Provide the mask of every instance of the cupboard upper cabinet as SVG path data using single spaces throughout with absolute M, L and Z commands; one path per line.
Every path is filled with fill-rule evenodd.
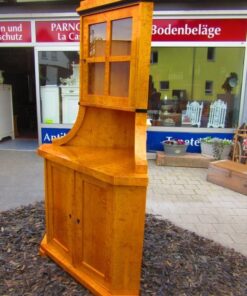
M 116 10 L 112 10 L 83 17 L 82 28 L 81 45 L 82 73 L 81 78 L 83 76 L 81 104 L 88 105 L 100 106 L 117 109 L 133 111 L 139 108 L 146 108 L 146 101 L 145 97 L 141 97 L 141 93 L 136 93 L 137 87 L 141 82 L 141 78 L 138 74 L 142 67 L 147 67 L 146 58 L 141 60 L 137 39 L 141 38 L 142 29 L 138 20 L 141 16 L 141 10 L 137 5 Z

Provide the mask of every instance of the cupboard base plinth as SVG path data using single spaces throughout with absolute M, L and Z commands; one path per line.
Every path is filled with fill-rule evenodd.
M 51 246 L 47 243 L 46 234 L 45 236 L 41 243 L 39 253 L 42 257 L 48 256 L 50 258 L 68 273 L 77 281 L 90 291 L 95 295 L 104 296 L 118 296 L 122 295 L 127 296 L 136 296 L 140 295 L 140 294 L 139 290 L 135 291 L 110 291 L 105 287 L 97 283 L 97 280 L 94 280 L 92 277 L 81 271 L 76 268 L 58 252 Z

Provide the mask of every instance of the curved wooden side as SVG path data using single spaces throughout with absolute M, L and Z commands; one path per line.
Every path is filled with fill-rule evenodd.
M 86 109 L 86 107 L 79 105 L 79 108 L 78 115 L 76 119 L 76 121 L 73 126 L 71 130 L 64 136 L 60 138 L 57 138 L 52 141 L 52 144 L 60 146 L 60 145 L 64 145 L 66 144 L 75 137 L 77 133 L 80 129 L 85 115 Z
M 135 163 L 135 172 L 138 173 L 147 173 L 147 169 L 146 148 L 146 120 L 147 116 L 146 113 L 136 113 L 135 122 L 135 143 L 134 147 Z

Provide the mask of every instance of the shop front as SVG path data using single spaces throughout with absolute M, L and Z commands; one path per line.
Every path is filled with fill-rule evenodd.
M 54 137 L 60 137 L 64 135 L 69 131 L 73 124 L 77 115 L 79 95 L 79 20 L 77 16 L 66 19 L 61 16 L 57 19 L 46 14 L 46 18 L 28 19 L 23 16 L 19 19 L 16 18 L 0 20 L 0 61 L 1 79 L 0 90 L 2 99 L 0 101 L 2 109 L 1 117 L 0 140 L 7 138 L 37 138 L 40 143 L 51 142 Z
M 148 129 L 147 151 L 152 152 L 163 149 L 162 141 L 177 138 L 185 140 L 189 143 L 188 152 L 200 152 L 200 139 L 208 136 L 232 139 L 235 128 L 243 122 L 246 105 L 246 46 L 247 20 L 244 16 L 232 18 L 219 15 L 205 16 L 195 14 L 189 17 L 181 15 L 177 18 L 164 16 L 159 11 L 158 15 L 154 15 L 153 24 L 151 63 L 150 68 L 150 85 L 148 111 L 149 121 L 151 125 Z
M 174 138 L 185 139 L 190 145 L 188 151 L 193 152 L 200 152 L 200 139 L 209 136 L 231 139 L 235 129 L 243 122 L 247 120 L 247 90 L 246 85 L 247 63 L 246 53 L 247 45 L 246 37 L 247 29 L 247 12 L 235 13 L 234 17 L 229 13 L 220 12 L 202 13 L 169 13 L 155 9 L 153 19 L 150 67 L 150 81 L 148 107 L 148 114 L 147 149 L 151 158 L 157 150 L 163 150 L 161 142 L 167 139 Z M 0 20 L 0 70 L 4 71 L 4 84 L 12 85 L 13 104 L 12 117 L 16 136 L 27 129 L 37 137 L 40 143 L 49 143 L 55 138 L 63 136 L 70 130 L 77 117 L 79 94 L 79 19 L 75 13 L 68 17 L 49 15 L 24 20 L 16 18 Z
M 47 20 L 43 21 L 36 21 L 36 46 L 35 50 L 36 70 L 36 74 L 37 94 L 40 118 L 39 123 L 39 129 L 40 133 L 39 138 L 41 143 L 50 143 L 54 138 L 58 138 L 65 135 L 70 130 L 76 119 L 78 111 L 79 93 L 79 39 L 80 25 L 79 20 Z

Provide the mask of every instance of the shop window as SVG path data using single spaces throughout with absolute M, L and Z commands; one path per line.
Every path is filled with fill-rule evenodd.
M 77 51 L 40 51 L 38 56 L 39 58 L 39 74 L 40 88 L 41 122 L 44 124 L 74 124 L 78 112 L 79 90 L 79 55 Z
M 156 63 L 155 67 L 150 67 L 150 82 L 148 109 L 148 113 L 151 119 L 152 125 L 181 127 L 185 122 L 182 118 L 186 118 L 186 125 L 197 128 L 202 127 L 210 128 L 209 121 L 211 105 L 216 101 L 223 101 L 227 107 L 224 125 L 225 128 L 234 128 L 238 126 L 242 93 L 242 87 L 243 70 L 245 51 L 245 47 L 219 47 L 152 47 L 152 58 L 155 60 L 154 52 L 159 53 L 159 58 Z M 195 125 L 191 116 L 191 121 L 187 120 L 188 116 L 183 115 L 193 112 L 192 108 L 187 108 L 192 102 L 196 102 L 202 107 L 201 122 Z M 214 60 L 214 63 L 209 63 L 208 60 Z M 217 51 L 217 59 L 214 58 Z
M 43 60 L 47 60 L 48 59 L 47 54 L 47 52 L 41 52 L 41 57 Z
M 215 61 L 215 47 L 209 47 L 207 50 L 207 60 L 210 61 Z
M 151 64 L 157 64 L 158 62 L 158 52 L 156 51 L 152 51 L 151 54 L 151 60 L 150 58 L 151 62 L 150 60 Z
M 160 81 L 160 90 L 169 90 L 169 81 Z
M 206 81 L 205 84 L 205 94 L 208 95 L 213 93 L 213 81 Z
M 51 51 L 51 60 L 53 61 L 57 61 L 57 52 L 53 51 L 52 53 Z

